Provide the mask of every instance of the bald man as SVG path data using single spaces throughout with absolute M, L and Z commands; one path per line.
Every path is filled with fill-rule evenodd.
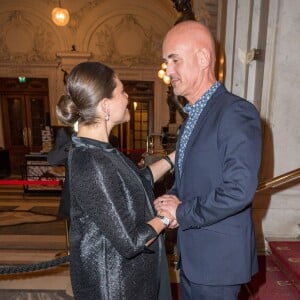
M 197 21 L 184 21 L 173 27 L 167 34 L 163 43 L 163 58 L 167 65 L 166 73 L 170 77 L 175 95 L 185 96 L 189 103 L 183 108 L 189 117 L 181 125 L 176 151 L 175 183 L 168 195 L 163 195 L 155 200 L 155 210 L 168 209 L 178 221 L 171 224 L 171 228 L 178 226 L 178 243 L 180 278 L 182 300 L 230 300 L 237 299 L 241 284 L 248 282 L 253 274 L 257 272 L 257 259 L 254 229 L 251 213 L 253 197 L 258 183 L 258 174 L 261 158 L 261 138 L 260 117 L 254 106 L 248 101 L 228 92 L 221 82 L 217 81 L 214 72 L 216 58 L 214 40 L 208 29 Z

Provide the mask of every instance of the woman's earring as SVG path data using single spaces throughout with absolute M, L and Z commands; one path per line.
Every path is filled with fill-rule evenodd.
M 108 121 L 109 119 L 109 115 L 106 111 L 105 116 L 105 120 Z

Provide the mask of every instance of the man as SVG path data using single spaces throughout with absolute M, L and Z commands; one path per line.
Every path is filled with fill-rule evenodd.
M 257 186 L 261 155 L 261 139 L 260 118 L 258 112 L 250 102 L 228 92 L 222 84 L 216 80 L 214 73 L 216 56 L 213 36 L 206 27 L 195 21 L 184 21 L 174 26 L 167 34 L 163 43 L 163 57 L 167 65 L 166 73 L 170 78 L 175 94 L 185 97 L 189 102 L 185 107 L 188 117 L 181 126 L 176 151 L 175 182 L 169 195 L 163 195 L 155 200 L 155 210 L 168 209 L 176 218 L 177 224 L 171 223 L 171 229 L 179 225 L 177 239 L 179 255 L 180 280 L 182 300 L 228 300 L 237 299 L 241 284 L 248 282 L 253 274 L 257 272 L 257 258 L 254 231 L 251 213 L 252 200 Z

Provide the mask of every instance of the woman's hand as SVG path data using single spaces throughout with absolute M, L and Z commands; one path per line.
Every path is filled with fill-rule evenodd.
M 159 214 L 160 211 L 168 211 L 171 215 L 173 220 L 171 226 L 170 224 L 170 228 L 175 228 L 179 225 L 176 219 L 176 212 L 177 208 L 181 203 L 181 201 L 174 195 L 165 194 L 155 199 L 154 204 L 154 206 L 156 210 Z M 173 221 L 175 220 L 176 222 Z
M 177 221 L 172 215 L 169 211 L 165 210 L 159 210 L 158 212 L 157 210 L 157 215 L 163 216 L 169 219 L 170 220 L 170 224 L 169 224 L 168 228 L 173 229 L 178 227 L 178 225 Z

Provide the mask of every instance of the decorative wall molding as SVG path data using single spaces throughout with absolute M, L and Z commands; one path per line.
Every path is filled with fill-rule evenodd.
M 68 26 L 69 26 L 74 33 L 76 33 L 79 27 L 82 22 L 83 17 L 85 17 L 89 12 L 97 7 L 103 1 L 99 0 L 95 0 L 91 1 L 88 1 L 88 2 L 84 4 L 84 6 L 80 8 L 77 12 L 71 13 L 71 16 L 70 21 Z
M 47 28 L 43 22 L 38 22 L 38 23 L 30 21 L 30 16 L 19 10 L 13 10 L 15 11 L 10 11 L 6 19 L 0 20 L 1 24 L 0 39 L 0 62 L 8 62 L 24 64 L 26 63 L 45 62 L 51 62 L 55 61 L 55 52 L 54 34 Z
M 68 51 L 64 52 L 59 52 L 56 54 L 58 57 L 67 58 L 86 58 L 90 57 L 91 53 L 87 52 L 73 51 Z
M 142 17 L 129 14 L 127 15 L 119 15 L 114 18 L 110 18 L 98 28 L 91 38 L 89 48 L 94 54 L 94 58 L 111 65 L 127 66 L 127 67 L 131 66 L 150 65 L 148 66 L 159 65 L 161 62 L 161 42 L 163 38 L 160 33 L 155 32 L 153 28 L 142 23 L 141 18 Z

